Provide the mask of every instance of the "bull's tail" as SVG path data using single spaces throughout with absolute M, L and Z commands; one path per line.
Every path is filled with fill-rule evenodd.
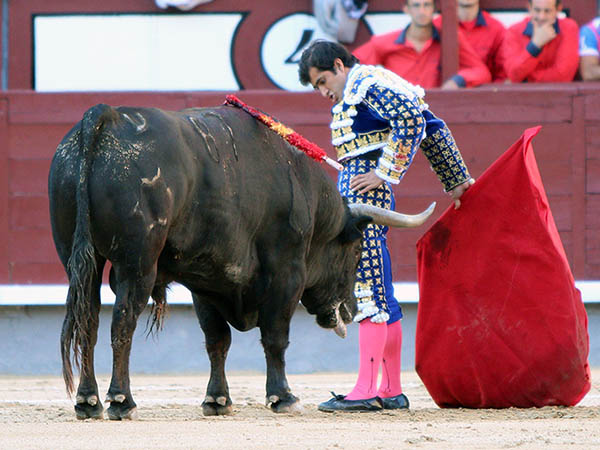
M 89 180 L 96 142 L 104 124 L 117 113 L 114 109 L 107 105 L 100 104 L 93 107 L 86 112 L 81 122 L 80 141 L 80 164 L 78 186 L 76 196 L 77 213 L 71 253 L 67 263 L 67 273 L 69 280 L 69 289 L 66 304 L 66 312 L 61 335 L 61 351 L 63 367 L 63 375 L 68 393 L 72 394 L 74 390 L 71 356 L 72 349 L 74 364 L 83 371 L 87 370 L 86 365 L 80 363 L 82 348 L 88 346 L 90 339 L 89 325 L 92 313 L 91 304 L 93 281 L 97 271 L 96 262 L 96 254 L 92 240 L 90 228 Z

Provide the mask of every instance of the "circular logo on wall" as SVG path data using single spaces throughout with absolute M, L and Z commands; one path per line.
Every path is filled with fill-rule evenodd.
M 313 41 L 317 39 L 336 40 L 320 29 L 313 15 L 305 13 L 294 13 L 278 20 L 271 25 L 264 35 L 261 47 L 261 62 L 264 72 L 274 84 L 282 89 L 293 91 L 312 91 L 312 86 L 302 86 L 298 79 L 298 64 L 303 50 Z

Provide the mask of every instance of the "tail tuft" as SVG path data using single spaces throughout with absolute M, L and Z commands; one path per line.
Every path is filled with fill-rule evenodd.
M 67 273 L 69 280 L 69 291 L 66 304 L 66 314 L 61 334 L 61 351 L 63 367 L 63 375 L 68 393 L 72 394 L 74 390 L 71 357 L 72 351 L 74 364 L 84 372 L 88 369 L 85 364 L 81 364 L 81 355 L 82 349 L 88 346 L 90 341 L 89 325 L 92 319 L 91 300 L 94 281 L 97 271 L 96 256 L 90 229 L 89 180 L 96 142 L 105 122 L 112 120 L 116 113 L 114 109 L 107 105 L 100 104 L 91 108 L 85 113 L 81 123 L 79 182 L 76 195 L 77 210 L 76 223 L 71 253 L 67 263 Z

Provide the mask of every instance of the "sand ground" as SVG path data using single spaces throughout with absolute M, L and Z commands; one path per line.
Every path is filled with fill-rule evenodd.
M 234 402 L 234 415 L 224 417 L 203 417 L 201 410 L 208 374 L 186 375 L 132 375 L 132 392 L 138 405 L 139 417 L 137 421 L 78 421 L 75 417 L 71 400 L 66 396 L 62 378 L 53 376 L 35 377 L 0 377 L 0 449 L 36 449 L 41 448 L 64 449 L 181 449 L 204 448 L 239 449 L 256 448 L 329 449 L 351 448 L 372 449 L 407 448 L 474 449 L 600 448 L 600 368 L 593 371 L 593 388 L 577 407 L 555 407 L 495 410 L 444 409 L 437 408 L 415 372 L 403 373 L 404 390 L 411 402 L 410 411 L 387 411 L 372 413 L 321 413 L 316 408 L 317 404 L 328 399 L 330 389 L 343 394 L 351 389 L 356 375 L 349 373 L 323 373 L 287 376 L 293 391 L 301 399 L 302 411 L 294 414 L 276 415 L 264 406 L 265 378 L 263 374 L 228 373 L 231 395 Z M 99 376 L 98 381 L 102 396 L 108 388 L 109 376 Z

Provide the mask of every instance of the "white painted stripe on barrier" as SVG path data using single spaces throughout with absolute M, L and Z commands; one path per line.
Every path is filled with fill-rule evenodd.
M 68 289 L 68 285 L 0 285 L 0 306 L 20 306 L 24 305 L 37 306 L 48 306 L 65 305 Z M 418 303 L 419 294 L 417 283 L 403 282 L 394 284 L 395 296 L 402 303 Z M 600 303 L 600 280 L 594 281 L 576 281 L 576 286 L 582 293 L 583 303 Z M 185 305 L 192 304 L 191 294 L 184 286 L 174 283 L 167 289 L 167 303 L 175 305 Z M 103 285 L 101 289 L 102 305 L 114 305 L 115 297 L 108 285 Z

